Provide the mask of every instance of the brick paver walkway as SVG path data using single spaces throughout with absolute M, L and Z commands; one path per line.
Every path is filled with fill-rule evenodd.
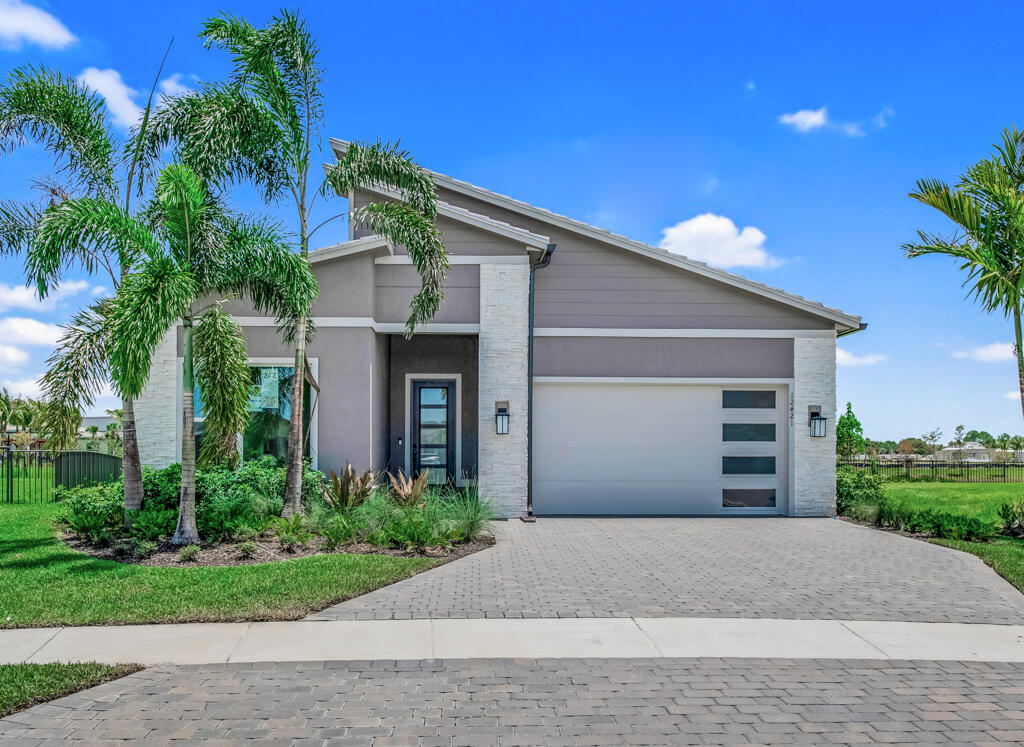
M 77 739 L 101 742 L 143 738 L 147 744 L 404 745 L 509 745 L 871 743 L 980 743 L 1024 741 L 1024 664 L 722 659 L 659 659 L 653 660 L 472 660 L 468 661 L 284 663 L 155 668 L 0 720 L 0 744 L 60 744 Z
M 973 556 L 928 543 L 831 519 L 541 519 L 533 526 L 516 521 L 498 523 L 498 546 L 312 615 L 311 619 L 355 619 L 675 616 L 879 620 L 1013 624 L 1024 623 L 1024 597 Z

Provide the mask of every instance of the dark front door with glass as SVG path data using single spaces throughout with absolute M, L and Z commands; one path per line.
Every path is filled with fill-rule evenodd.
M 456 415 L 456 399 L 455 382 L 450 380 L 413 381 L 412 394 L 412 428 L 411 451 L 413 475 L 417 475 L 427 469 L 429 484 L 454 483 L 456 466 L 455 435 Z

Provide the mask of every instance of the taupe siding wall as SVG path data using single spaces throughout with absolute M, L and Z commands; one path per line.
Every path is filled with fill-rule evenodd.
M 375 305 L 372 315 L 378 322 L 404 323 L 409 315 L 409 305 L 412 298 L 420 289 L 420 277 L 412 265 L 382 265 L 376 265 L 375 293 Z M 452 265 L 445 286 L 445 301 L 432 321 L 440 323 L 477 323 L 479 319 L 480 298 L 479 293 L 479 265 Z
M 534 337 L 535 376 L 609 377 L 790 378 L 793 374 L 793 339 L 690 338 L 550 337 Z
M 405 463 L 405 376 L 409 373 L 462 374 L 462 469 L 473 476 L 477 473 L 478 409 L 478 388 L 477 381 L 478 341 L 476 336 L 464 335 L 419 335 L 408 341 L 399 335 L 391 335 L 390 387 L 390 462 L 393 469 L 402 469 L 408 472 L 408 467 Z M 401 437 L 403 445 L 397 444 Z
M 535 327 L 794 329 L 830 329 L 832 322 L 656 261 L 442 188 L 438 195 L 444 201 L 550 237 L 558 245 L 550 266 L 536 274 Z

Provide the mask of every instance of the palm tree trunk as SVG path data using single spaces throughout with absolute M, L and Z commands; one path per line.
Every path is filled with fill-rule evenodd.
M 1015 341 L 1015 352 L 1017 359 L 1018 370 L 1019 388 L 1021 395 L 1021 400 L 1022 414 L 1024 414 L 1024 348 L 1022 346 L 1021 302 L 1019 296 L 1014 304 L 1013 310 Z
M 127 398 L 122 401 L 123 453 L 122 458 L 125 507 L 124 524 L 126 528 L 131 524 L 131 512 L 141 509 L 143 498 L 143 491 L 141 461 L 139 451 L 134 409 L 134 399 Z
M 191 319 L 186 317 L 183 321 L 184 351 L 182 388 L 182 438 L 181 489 L 179 503 L 179 513 L 176 531 L 170 542 L 174 545 L 199 544 L 200 540 L 196 523 L 195 488 L 196 457 L 195 450 L 194 411 L 194 376 L 192 346 L 193 327 Z
M 302 487 L 303 453 L 303 415 L 305 356 L 306 319 L 302 317 L 296 326 L 296 347 L 287 448 L 286 492 L 282 515 L 288 517 L 303 511 L 301 499 Z

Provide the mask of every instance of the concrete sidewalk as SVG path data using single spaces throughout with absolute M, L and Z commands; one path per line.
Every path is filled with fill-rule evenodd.
M 465 659 L 496 658 L 585 658 L 681 657 L 922 660 L 1024 662 L 1024 626 L 865 621 L 716 618 L 601 618 L 593 619 L 342 621 L 314 621 L 53 628 L 0 630 L 0 663 L 88 661 L 150 664 L 213 664 L 226 662 Z

